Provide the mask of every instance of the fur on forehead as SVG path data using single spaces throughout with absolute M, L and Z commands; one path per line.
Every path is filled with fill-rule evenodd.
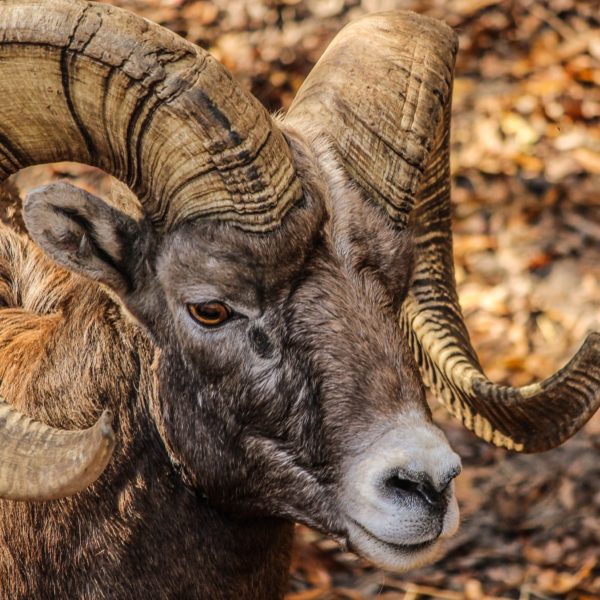
M 317 242 L 323 237 L 328 239 L 334 253 L 351 269 L 361 271 L 368 269 L 393 282 L 399 279 L 404 280 L 412 265 L 412 231 L 400 231 L 381 208 L 365 198 L 363 193 L 352 181 L 339 164 L 334 151 L 325 136 L 309 131 L 302 134 L 292 127 L 283 123 L 282 128 L 291 149 L 294 162 L 304 193 L 302 200 L 286 215 L 280 227 L 269 233 L 252 233 L 241 230 L 228 222 L 198 220 L 181 225 L 177 230 L 166 237 L 160 262 L 167 261 L 175 274 L 181 265 L 181 274 L 189 277 L 190 272 L 205 273 L 209 264 L 229 271 L 222 273 L 224 279 L 250 283 L 249 279 L 264 286 L 276 289 L 278 282 L 286 282 L 301 268 Z
M 159 272 L 166 272 L 161 266 L 168 264 L 171 272 L 176 275 L 179 271 L 188 278 L 192 272 L 202 274 L 209 265 L 225 267 L 241 281 L 259 278 L 261 284 L 276 288 L 278 282 L 288 281 L 303 265 L 322 235 L 326 214 L 325 205 L 326 189 L 315 162 L 315 156 L 299 136 L 292 134 L 290 145 L 298 175 L 302 183 L 304 194 L 300 202 L 287 213 L 280 227 L 265 233 L 255 233 L 242 230 L 230 222 L 200 220 L 184 223 L 163 238 L 159 253 L 158 266 Z
M 362 192 L 349 182 L 343 187 L 339 185 L 332 186 L 330 196 L 332 205 L 330 209 L 331 219 L 329 226 L 331 230 L 330 236 L 337 252 L 349 266 L 358 271 L 369 270 L 383 273 L 391 271 L 404 275 L 412 262 L 413 250 L 412 246 L 413 232 L 412 228 L 399 229 L 380 206 L 376 205 L 366 198 Z
M 413 240 L 414 232 L 412 225 L 401 229 L 394 223 L 385 210 L 368 198 L 364 192 L 350 177 L 341 165 L 332 141 L 324 134 L 317 129 L 307 127 L 305 132 L 308 142 L 313 149 L 321 184 L 324 188 L 325 209 L 329 217 L 325 226 L 325 234 L 331 241 L 334 251 L 351 270 L 360 272 L 368 270 L 379 275 L 393 287 L 397 287 L 399 281 L 409 281 L 412 270 L 414 254 Z

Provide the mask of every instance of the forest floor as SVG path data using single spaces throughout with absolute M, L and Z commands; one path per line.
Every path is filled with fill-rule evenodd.
M 493 381 L 521 385 L 549 375 L 565 363 L 591 331 L 600 329 L 600 7 L 597 0 L 446 0 L 112 0 L 116 4 L 169 27 L 214 53 L 272 111 L 285 108 L 332 36 L 348 21 L 370 11 L 406 8 L 441 18 L 457 29 L 460 39 L 454 94 L 452 154 L 455 262 L 460 298 L 471 336 L 487 374 Z M 463 459 L 464 469 L 456 484 L 463 519 L 459 534 L 447 544 L 445 555 L 437 564 L 402 575 L 381 572 L 311 530 L 299 526 L 288 600 L 354 599 L 445 600 L 553 599 L 600 600 L 600 414 L 563 447 L 540 455 L 521 456 L 485 445 L 448 418 L 432 398 L 433 415 Z M 71 165 L 38 168 L 15 181 L 24 190 L 52 177 L 67 176 L 99 185 L 95 172 Z

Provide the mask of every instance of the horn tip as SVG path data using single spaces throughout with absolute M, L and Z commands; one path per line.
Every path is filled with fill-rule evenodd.
M 112 411 L 108 410 L 104 410 L 100 417 L 98 421 L 98 428 L 103 438 L 113 442 L 115 441 L 115 435 L 114 431 L 112 427 L 113 416 Z

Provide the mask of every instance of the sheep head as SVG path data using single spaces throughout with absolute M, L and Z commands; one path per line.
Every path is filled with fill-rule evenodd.
M 294 518 L 343 539 L 382 566 L 405 569 L 431 558 L 457 525 L 458 515 L 452 482 L 461 464 L 429 417 L 421 377 L 425 378 L 455 416 L 486 441 L 524 451 L 544 450 L 562 442 L 584 424 L 600 404 L 600 344 L 595 333 L 569 366 L 543 383 L 522 389 L 499 388 L 484 378 L 468 337 L 457 302 L 451 259 L 448 146 L 451 82 L 456 40 L 449 27 L 409 12 L 367 16 L 341 32 L 308 78 L 286 118 L 279 124 L 207 54 L 160 28 L 115 9 L 82 1 L 7 1 L 0 8 L 0 76 L 10 101 L 0 107 L 0 171 L 5 175 L 33 163 L 72 159 L 98 165 L 128 184 L 139 197 L 146 216 L 136 221 L 83 191 L 60 184 L 32 192 L 25 205 L 25 221 L 34 240 L 59 264 L 105 284 L 157 345 L 156 394 L 151 406 L 162 439 L 186 481 L 216 506 L 240 514 Z M 41 499 L 50 483 L 35 477 L 13 497 Z M 39 454 L 10 473 L 41 473 L 48 466 Z M 54 430 L 52 440 L 76 451 L 97 433 L 81 433 L 70 445 Z M 36 60 L 37 76 L 23 78 L 23 66 Z M 84 461 L 74 462 L 69 470 L 85 472 Z

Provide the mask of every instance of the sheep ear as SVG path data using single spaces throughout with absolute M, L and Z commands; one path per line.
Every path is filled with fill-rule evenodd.
M 106 284 L 121 296 L 135 289 L 140 274 L 139 269 L 150 232 L 143 222 L 139 222 L 112 207 L 99 198 L 79 188 L 63 182 L 41 187 L 29 193 L 24 204 L 24 220 L 31 237 L 53 260 L 70 270 Z

